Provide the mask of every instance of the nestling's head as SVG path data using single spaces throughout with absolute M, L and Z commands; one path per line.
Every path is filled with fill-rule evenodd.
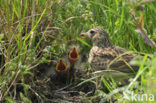
M 100 28 L 95 28 L 88 30 L 86 33 L 82 33 L 79 35 L 84 36 L 88 36 L 91 40 L 93 44 L 94 45 L 103 47 L 107 47 L 112 45 L 112 43 L 110 42 L 108 34 L 104 29 Z

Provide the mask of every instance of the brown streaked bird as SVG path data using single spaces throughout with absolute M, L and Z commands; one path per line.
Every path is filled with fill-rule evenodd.
M 130 61 L 136 58 L 135 54 L 126 53 L 129 51 L 125 49 L 118 46 L 113 45 L 110 40 L 109 37 L 108 33 L 103 29 L 101 28 L 92 28 L 94 29 L 90 29 L 88 32 L 80 34 L 82 36 L 88 36 L 91 40 L 93 44 L 93 46 L 90 51 L 89 55 L 89 59 L 88 60 L 91 66 L 91 69 L 95 71 L 98 70 L 108 70 L 110 68 L 112 70 L 119 71 L 123 73 L 132 73 L 132 74 L 138 71 L 138 67 L 137 66 L 133 66 L 129 64 Z

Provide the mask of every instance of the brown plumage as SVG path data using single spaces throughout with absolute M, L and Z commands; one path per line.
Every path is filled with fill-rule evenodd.
M 132 60 L 135 59 L 136 56 L 133 54 L 128 53 L 127 52 L 129 51 L 125 49 L 117 46 L 113 45 L 110 40 L 109 37 L 108 33 L 103 29 L 99 28 L 94 28 L 85 33 L 83 33 L 80 35 L 87 36 L 92 40 L 93 46 L 90 51 L 89 55 L 89 59 L 88 60 L 91 66 L 91 69 L 95 71 L 96 70 L 107 70 L 109 69 L 119 71 L 125 73 L 135 73 L 138 69 L 138 67 L 136 66 L 132 66 L 128 63 Z M 127 54 L 124 55 L 124 53 L 126 53 Z

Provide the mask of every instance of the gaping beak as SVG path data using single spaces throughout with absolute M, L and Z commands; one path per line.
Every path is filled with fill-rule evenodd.
M 80 36 L 89 36 L 88 33 L 81 33 Z

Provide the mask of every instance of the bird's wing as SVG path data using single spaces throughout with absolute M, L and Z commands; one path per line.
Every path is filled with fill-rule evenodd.
M 110 65 L 110 68 L 115 69 L 119 70 L 118 71 L 130 73 L 130 72 L 134 72 L 138 71 L 139 67 L 137 66 L 132 66 L 128 63 L 131 61 L 134 59 L 135 59 L 136 55 L 129 51 L 123 48 L 116 46 L 114 49 L 114 50 L 116 53 L 118 59 L 113 63 Z
M 135 69 L 133 65 L 133 67 L 129 65 L 129 63 L 134 57 L 134 55 L 132 54 L 127 54 L 123 55 L 123 53 L 129 52 L 127 50 L 119 47 L 108 47 L 110 48 L 106 48 L 102 49 L 100 48 L 92 50 L 92 58 L 91 65 L 94 66 L 95 69 L 97 70 L 106 69 L 111 68 L 109 69 L 116 70 L 122 72 L 127 72 L 125 73 L 133 72 L 137 70 L 136 66 Z M 134 68 L 134 71 L 133 70 Z

